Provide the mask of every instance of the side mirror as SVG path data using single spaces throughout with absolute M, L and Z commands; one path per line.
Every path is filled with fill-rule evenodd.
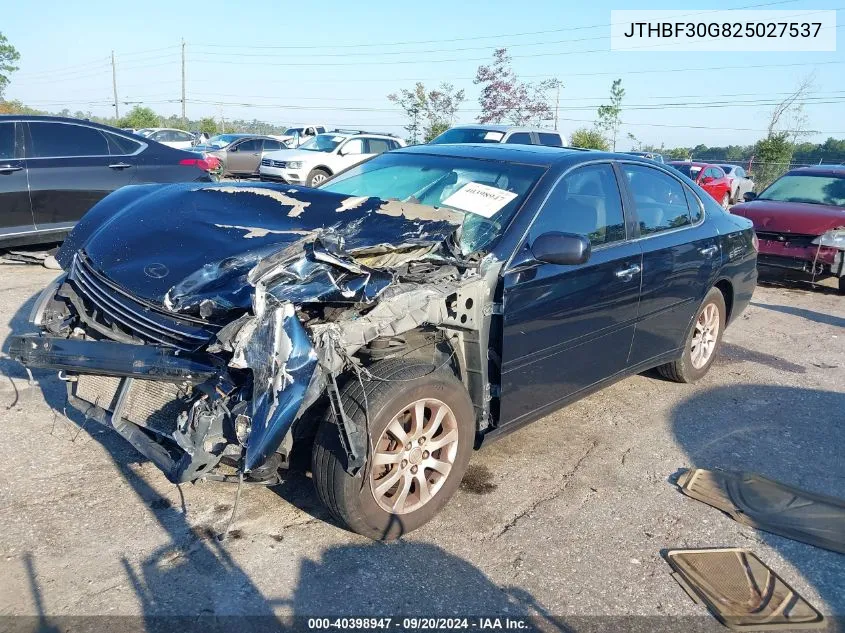
M 556 232 L 548 232 L 541 235 L 534 240 L 530 247 L 533 256 L 536 260 L 547 263 L 562 265 L 575 265 L 585 263 L 589 259 L 591 252 L 591 244 L 588 238 L 584 235 Z
M 748 192 L 744 193 L 743 198 L 745 202 L 749 202 L 757 198 L 757 194 L 754 192 Z

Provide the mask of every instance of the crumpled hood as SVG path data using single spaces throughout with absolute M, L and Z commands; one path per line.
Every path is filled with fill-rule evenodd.
M 845 225 L 845 209 L 838 207 L 804 203 L 782 202 L 767 200 L 756 200 L 731 207 L 731 213 L 750 219 L 757 231 L 788 233 L 804 235 L 820 235 L 829 230 Z
M 96 205 L 71 232 L 56 257 L 64 268 L 69 269 L 75 253 L 82 249 L 96 270 L 138 298 L 175 311 L 213 297 L 215 309 L 249 309 L 253 293 L 249 272 L 272 253 L 298 251 L 304 254 L 307 246 L 319 236 L 330 235 L 336 251 L 347 253 L 361 250 L 378 252 L 440 244 L 460 225 L 462 214 L 446 210 L 371 198 L 356 197 L 288 185 L 243 183 L 187 184 L 125 186 Z

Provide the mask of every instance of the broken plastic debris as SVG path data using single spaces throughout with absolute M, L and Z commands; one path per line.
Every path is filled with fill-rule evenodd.
M 756 528 L 819 547 L 845 553 L 845 501 L 837 498 L 808 492 L 752 473 L 697 469 L 692 469 L 682 474 L 678 481 L 679 488 L 685 495 L 723 511 L 737 521 Z
M 824 626 L 823 616 L 753 553 L 740 547 L 723 549 L 671 550 L 665 553 L 665 559 L 675 572 L 672 576 L 696 603 L 704 605 L 724 625 L 734 630 L 759 630 L 807 628 L 820 628 Z

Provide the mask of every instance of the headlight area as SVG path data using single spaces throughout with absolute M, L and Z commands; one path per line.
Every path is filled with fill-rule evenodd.
M 840 250 L 845 250 L 845 228 L 837 228 L 826 232 L 813 240 L 812 243 L 819 246 L 826 247 L 836 248 Z

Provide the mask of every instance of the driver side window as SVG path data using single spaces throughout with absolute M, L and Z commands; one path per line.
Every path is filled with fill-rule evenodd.
M 359 154 L 363 153 L 363 140 L 359 138 L 350 140 L 342 145 L 340 152 L 344 155 Z
M 620 193 L 614 171 L 610 164 L 605 163 L 581 167 L 569 173 L 556 185 L 530 229 L 529 236 L 531 242 L 544 233 L 553 231 L 583 235 L 589 238 L 593 248 L 626 239 L 625 225 Z

